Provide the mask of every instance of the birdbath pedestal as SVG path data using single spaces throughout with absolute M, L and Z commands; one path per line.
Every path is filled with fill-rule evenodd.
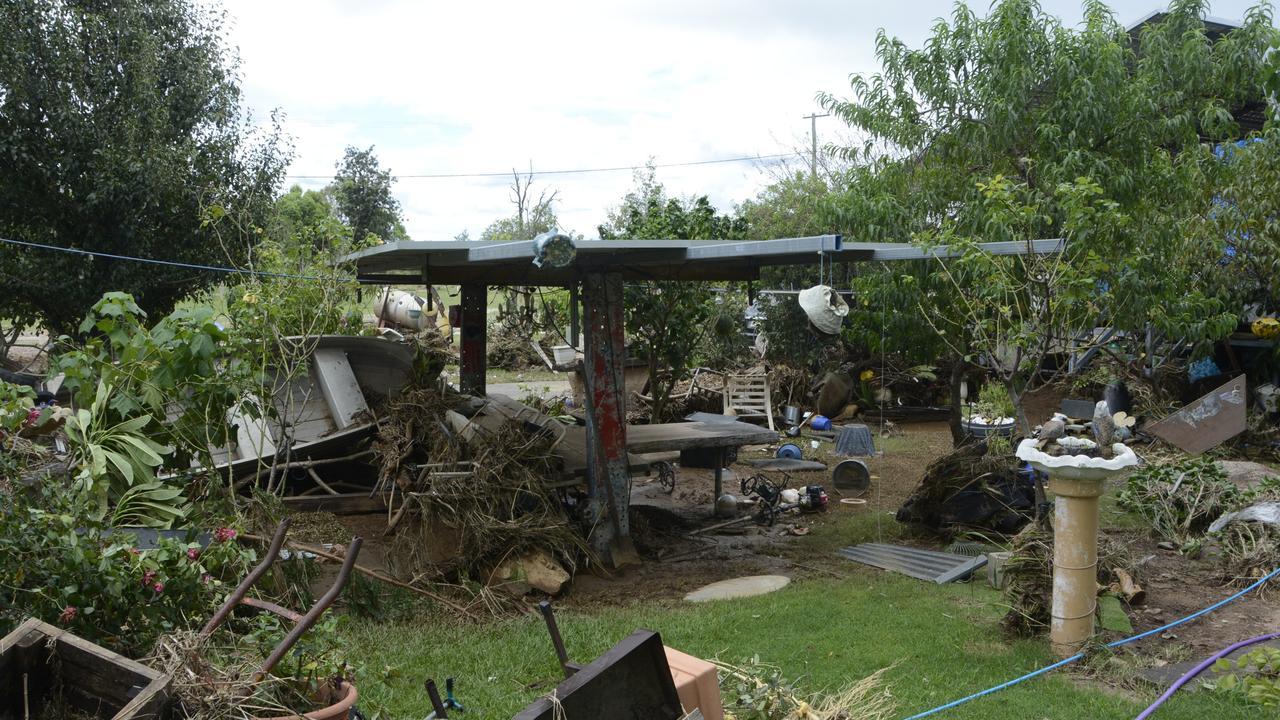
M 1138 462 L 1136 454 L 1127 446 L 1117 443 L 1112 446 L 1114 456 L 1110 458 L 1091 457 L 1083 455 L 1049 455 L 1036 447 L 1036 439 L 1026 439 L 1019 444 L 1016 455 L 1050 477 L 1049 488 L 1055 495 L 1053 581 L 1050 637 L 1055 653 L 1064 658 L 1076 654 L 1093 634 L 1097 600 L 1097 551 L 1099 516 L 1099 497 L 1103 494 L 1107 478 Z

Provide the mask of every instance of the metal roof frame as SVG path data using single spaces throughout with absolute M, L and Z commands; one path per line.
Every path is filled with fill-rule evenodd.
M 738 281 L 759 279 L 761 267 L 814 264 L 821 258 L 829 262 L 905 261 L 954 257 L 960 253 L 947 246 L 923 247 L 908 243 L 846 243 L 839 234 L 808 237 L 750 241 L 700 240 L 579 240 L 574 262 L 566 268 L 537 267 L 532 264 L 534 253 L 532 240 L 499 243 L 480 241 L 398 241 L 352 253 L 343 260 L 355 263 L 361 281 L 394 284 L 438 283 L 443 284 L 468 283 L 564 286 L 575 284 L 588 272 L 617 272 L 630 280 Z M 1064 249 L 1064 240 L 1059 238 L 1024 241 L 1008 241 L 979 244 L 981 250 L 999 255 L 1056 253 Z

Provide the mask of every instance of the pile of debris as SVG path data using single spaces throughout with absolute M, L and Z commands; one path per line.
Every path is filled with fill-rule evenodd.
M 478 420 L 481 400 L 429 387 L 419 387 L 389 401 L 380 413 L 381 422 L 374 448 L 381 472 L 376 489 L 386 497 L 389 510 L 388 534 L 396 533 L 389 561 L 395 573 L 408 581 L 482 582 L 522 594 L 531 586 L 556 595 L 573 571 L 590 553 L 582 533 L 569 515 L 577 500 L 555 485 L 560 460 L 551 452 L 557 439 L 554 429 L 511 418 L 487 431 Z
M 933 530 L 946 530 L 957 527 L 980 527 L 1007 533 L 1015 532 L 1026 524 L 1035 514 L 1035 483 L 1031 471 L 1019 470 L 1011 458 L 990 453 L 987 441 L 965 444 L 951 453 L 936 460 L 927 467 L 923 479 L 897 512 L 896 517 L 899 522 L 922 525 Z

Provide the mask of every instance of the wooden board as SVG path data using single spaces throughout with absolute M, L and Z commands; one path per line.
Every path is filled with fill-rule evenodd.
M 31 697 L 42 701 L 52 686 L 49 669 L 55 662 L 60 669 L 64 698 L 75 707 L 114 720 L 136 720 L 159 718 L 167 706 L 170 677 L 60 629 L 35 619 L 29 619 L 0 641 L 0 716 L 22 717 L 21 674 L 26 673 Z M 39 705 L 32 702 L 32 712 L 38 712 Z M 102 715 L 104 709 L 114 715 Z
M 1241 375 L 1229 381 L 1169 416 L 1145 429 L 1148 433 L 1155 435 L 1188 453 L 1198 454 L 1210 449 L 1244 431 L 1247 425 L 1247 400 L 1245 376 Z

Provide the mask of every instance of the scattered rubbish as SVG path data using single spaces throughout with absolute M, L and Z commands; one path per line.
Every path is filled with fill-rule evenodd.
M 1133 578 L 1130 573 L 1121 568 L 1115 568 L 1111 571 L 1115 579 L 1111 586 L 1112 591 L 1116 593 L 1130 606 L 1139 605 L 1146 601 L 1145 591 Z
M 717 498 L 714 509 L 714 513 L 716 517 L 725 518 L 733 518 L 737 516 L 739 503 L 737 497 L 732 494 L 726 493 Z
M 724 414 L 744 418 L 764 418 L 770 431 L 775 431 L 769 378 L 767 374 L 737 374 L 725 376 L 724 397 Z
M 1000 551 L 987 553 L 987 576 L 988 584 L 993 588 L 999 590 L 1004 590 L 1007 584 L 1007 578 L 1005 572 L 1006 567 L 1013 554 L 1007 551 Z
M 591 663 L 576 671 L 545 697 L 539 699 L 515 715 L 513 720 L 592 720 L 599 718 L 641 717 L 656 720 L 679 720 L 685 717 L 659 634 L 648 630 L 637 630 Z
M 988 562 L 986 556 L 971 557 L 888 544 L 867 543 L 846 547 L 838 551 L 839 555 L 853 561 L 940 584 L 944 584 L 967 578 Z
M 838 335 L 845 316 L 850 312 L 848 305 L 833 288 L 823 285 L 816 285 L 799 292 L 798 301 L 807 318 L 817 330 L 827 335 Z
M 852 505 L 866 505 L 868 500 L 860 498 L 843 498 L 839 500 L 841 504 Z
M 1175 413 L 1152 425 L 1147 426 L 1146 431 L 1190 454 L 1199 454 L 1214 447 L 1246 430 L 1246 408 L 1245 377 L 1241 376 L 1230 380 Z
M 803 454 L 799 446 L 790 443 L 786 443 L 779 447 L 774 456 L 780 459 L 801 459 Z
M 626 686 L 614 671 L 600 667 L 606 663 L 623 664 L 626 668 L 651 674 L 660 665 L 668 671 L 678 702 L 677 708 L 692 711 L 695 715 L 684 715 L 683 710 L 673 717 L 686 719 L 693 717 L 720 720 L 724 717 L 716 665 L 701 659 L 662 645 L 662 662 L 646 668 L 644 654 L 648 653 L 650 660 L 656 660 L 651 645 L 640 652 L 640 657 L 633 661 L 609 656 L 642 632 L 657 638 L 657 634 L 641 630 L 591 664 L 584 666 L 570 661 L 550 603 L 545 601 L 538 604 L 544 619 L 558 660 L 566 679 L 552 694 L 554 704 L 560 701 L 561 705 L 549 718 L 569 720 L 576 718 L 583 720 L 615 716 L 585 714 L 589 708 L 601 713 L 611 707 L 616 711 L 629 710 L 632 706 L 604 706 L 610 692 L 600 683 L 613 682 Z M 593 678 L 587 682 L 597 686 L 591 690 L 579 690 L 582 715 L 569 715 L 569 706 L 563 704 L 562 692 L 574 678 Z M 597 675 L 610 672 L 616 677 L 607 681 Z M 663 678 L 656 678 L 658 685 L 665 685 Z M 646 637 L 644 643 L 653 642 Z M 598 700 L 588 699 L 598 696 Z
M 785 422 L 790 426 L 795 426 L 800 424 L 802 419 L 802 410 L 798 406 L 788 405 L 783 407 L 783 417 Z
M 827 417 L 823 415 L 815 415 L 810 419 L 810 424 L 813 429 L 817 431 L 825 432 L 830 430 L 832 426 L 831 420 Z
M 18 718 L 70 717 L 66 708 L 92 708 L 97 712 L 89 717 L 109 717 L 113 720 L 128 720 L 161 717 L 168 708 L 171 676 L 124 657 L 66 631 L 30 617 L 0 640 L 0 688 L 4 689 L 0 704 L 0 716 Z
M 216 470 L 236 480 L 250 481 L 265 477 L 269 486 L 292 469 L 311 470 L 329 460 L 348 460 L 358 442 L 372 436 L 376 428 L 369 403 L 399 394 L 408 384 L 420 357 L 416 345 L 370 337 L 326 336 L 315 338 L 287 338 L 306 358 L 306 372 L 291 378 L 283 372 L 274 382 L 275 392 L 267 408 L 259 398 L 246 398 L 229 413 L 228 423 L 235 428 L 231 445 L 211 448 Z
M 790 583 L 790 578 L 782 575 L 758 575 L 734 578 L 709 584 L 687 594 L 684 600 L 692 602 L 706 602 L 716 600 L 727 600 L 766 594 L 779 590 Z
M 1091 418 L 1095 407 L 1095 402 L 1091 400 L 1075 399 L 1062 399 L 1060 406 L 1061 413 L 1069 418 L 1082 419 Z
M 832 473 L 832 481 L 836 490 L 843 495 L 861 496 L 866 493 L 870 486 L 871 478 L 870 472 L 867 466 L 863 461 L 851 458 L 843 461 L 836 465 Z
M 835 455 L 847 457 L 873 457 L 876 453 L 873 437 L 868 427 L 863 424 L 844 425 L 837 433 Z
M 810 534 L 810 528 L 801 526 L 792 526 L 788 528 L 788 534 L 795 536 L 804 536 Z
M 1247 522 L 1256 522 L 1280 526 L 1280 502 L 1260 502 L 1238 511 L 1226 513 L 1209 525 L 1208 532 L 1213 533 L 1219 532 L 1232 523 Z

